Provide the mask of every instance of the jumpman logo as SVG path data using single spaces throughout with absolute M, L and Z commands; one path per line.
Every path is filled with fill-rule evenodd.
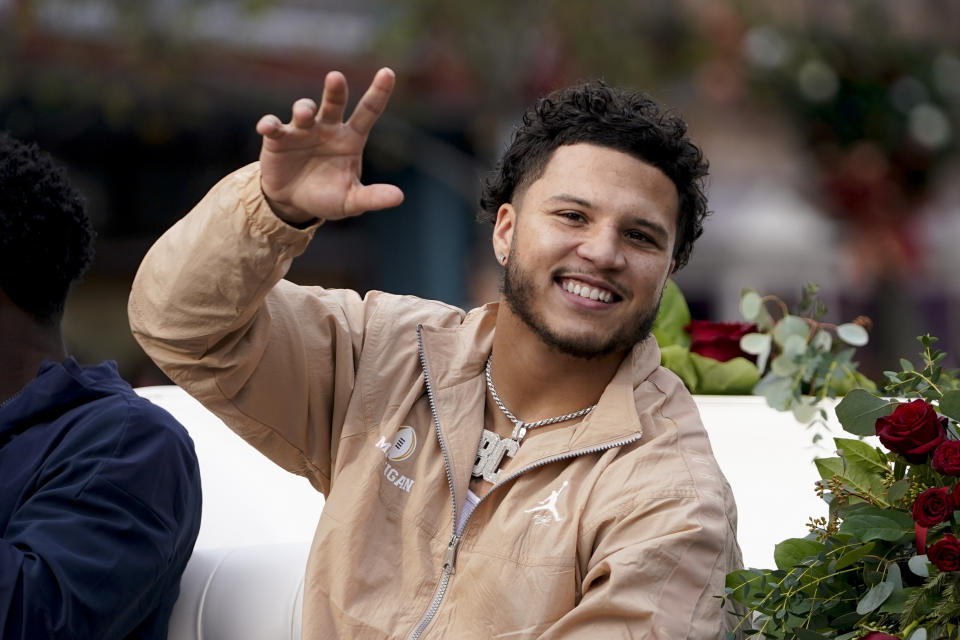
M 564 481 L 560 489 L 553 491 L 549 497 L 539 502 L 537 506 L 523 511 L 526 513 L 532 513 L 540 511 L 546 511 L 553 515 L 553 521 L 558 522 L 564 520 L 559 514 L 556 507 L 557 500 L 562 492 L 568 484 L 568 481 Z M 551 522 L 549 516 L 538 514 L 534 516 L 534 523 L 540 525 L 545 525 Z

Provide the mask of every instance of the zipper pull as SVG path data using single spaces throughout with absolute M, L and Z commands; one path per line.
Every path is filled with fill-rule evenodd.
M 461 538 L 459 535 L 454 535 L 449 544 L 445 553 L 443 569 L 450 574 L 455 573 L 455 567 L 457 555 Z

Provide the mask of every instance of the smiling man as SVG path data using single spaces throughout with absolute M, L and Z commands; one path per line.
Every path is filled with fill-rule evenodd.
M 707 171 L 700 152 L 685 136 L 685 125 L 644 96 L 590 83 L 551 94 L 529 109 L 482 197 L 483 216 L 493 223 L 493 251 L 505 269 L 502 300 L 469 312 L 415 297 L 296 286 L 281 278 L 323 223 L 398 205 L 404 196 L 396 186 L 360 183 L 361 151 L 394 86 L 394 74 L 383 68 L 346 122 L 347 85 L 341 73 L 328 73 L 321 102 L 297 100 L 288 123 L 267 115 L 256 126 L 264 141 L 259 162 L 226 177 L 149 251 L 134 284 L 129 309 L 135 336 L 163 369 L 248 441 L 289 471 L 306 476 L 326 497 L 307 567 L 303 628 L 305 638 L 720 638 L 727 625 L 719 600 L 726 573 L 739 566 L 733 497 L 715 461 L 692 399 L 675 376 L 659 366 L 659 350 L 649 332 L 667 277 L 687 262 L 707 209 L 700 184 Z

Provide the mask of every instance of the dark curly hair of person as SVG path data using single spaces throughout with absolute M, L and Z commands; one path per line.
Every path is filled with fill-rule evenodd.
M 480 199 L 481 211 L 478 217 L 481 221 L 494 223 L 500 205 L 512 201 L 516 193 L 529 185 L 541 176 L 554 150 L 560 146 L 587 143 L 622 151 L 660 169 L 676 186 L 679 198 L 679 207 L 674 258 L 676 271 L 688 262 L 694 242 L 703 233 L 703 220 L 708 214 L 703 185 L 709 166 L 700 149 L 686 137 L 687 126 L 682 119 L 663 110 L 646 94 L 612 88 L 599 80 L 552 92 L 526 111 L 510 145 L 492 174 L 484 180 Z
M 49 324 L 58 321 L 62 314 L 70 284 L 82 276 L 92 260 L 94 232 L 86 213 L 83 199 L 69 183 L 63 170 L 54 163 L 53 159 L 34 144 L 22 143 L 5 132 L 0 131 L 0 288 L 16 305 L 42 323 Z

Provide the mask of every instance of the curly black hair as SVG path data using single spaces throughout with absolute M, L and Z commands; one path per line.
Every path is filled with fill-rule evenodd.
M 703 233 L 703 221 L 708 213 L 703 187 L 709 166 L 700 149 L 686 137 L 687 125 L 682 119 L 663 110 L 647 94 L 613 88 L 599 80 L 556 91 L 542 98 L 524 113 L 522 122 L 494 172 L 484 180 L 480 201 L 481 211 L 478 217 L 481 221 L 494 223 L 500 205 L 512 200 L 516 194 L 541 176 L 554 150 L 561 146 L 579 143 L 589 143 L 625 152 L 658 168 L 675 183 L 679 198 L 676 245 L 674 251 L 675 271 L 688 263 L 694 242 Z
M 80 195 L 69 183 L 63 170 L 54 163 L 53 159 L 34 144 L 26 144 L 0 131 L 0 287 L 15 304 L 42 323 L 54 323 L 61 317 L 70 284 L 83 275 L 92 260 L 94 232 Z

